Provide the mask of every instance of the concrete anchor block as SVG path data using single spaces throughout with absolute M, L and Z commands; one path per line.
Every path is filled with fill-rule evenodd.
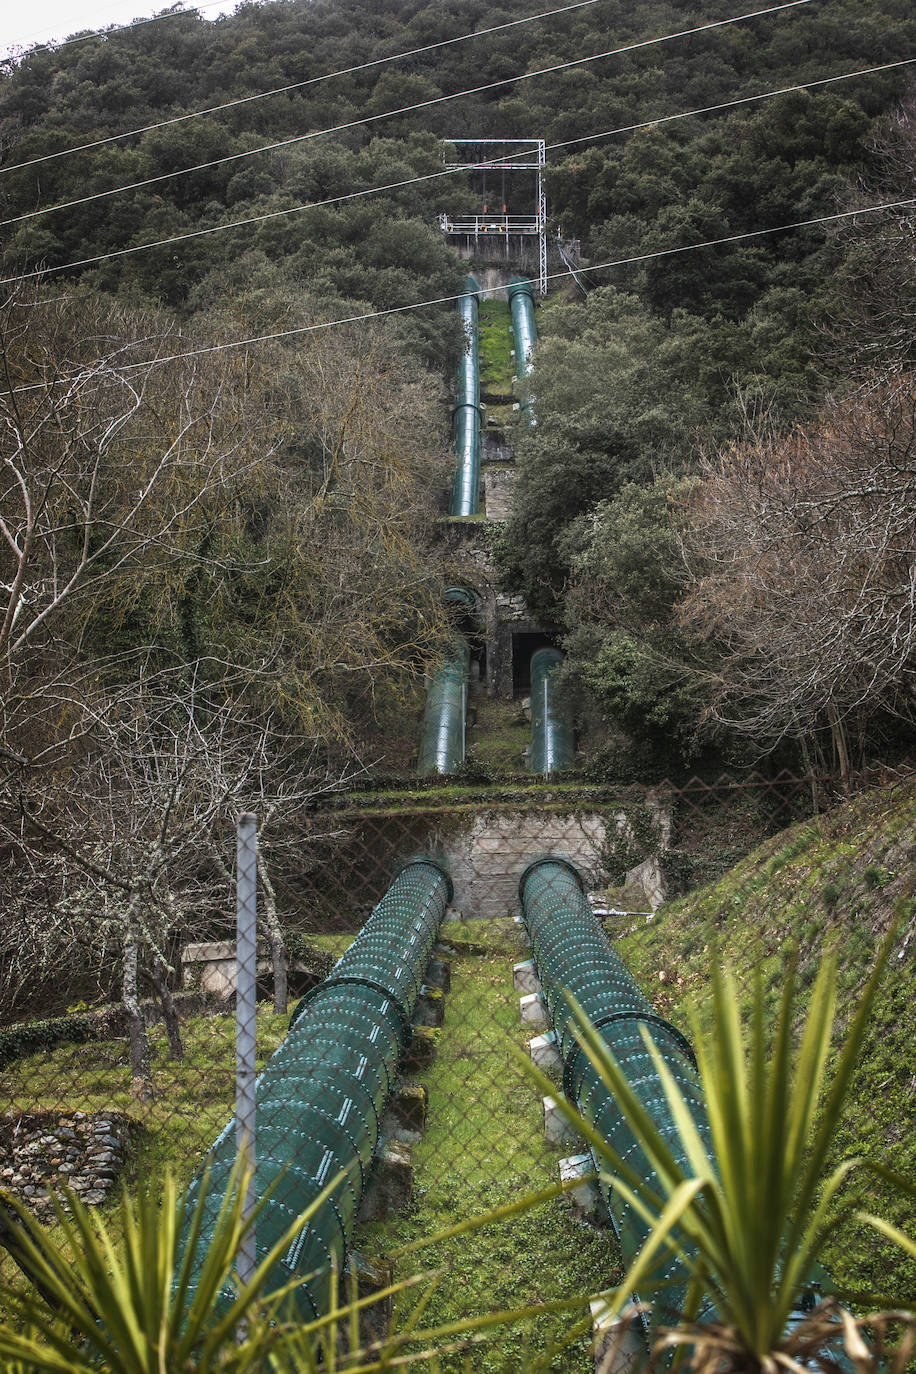
M 382 1124 L 384 1134 L 415 1142 L 421 1138 L 426 1125 L 428 1106 L 428 1091 L 424 1084 L 403 1082 L 397 1085 L 389 1100 Z M 393 1129 L 386 1129 L 389 1123 Z
M 511 941 L 521 951 L 530 949 L 530 941 L 524 921 L 520 915 L 513 916 Z
M 584 1180 L 563 1195 L 581 1215 L 590 1219 L 600 1212 L 601 1204 L 601 1197 L 595 1177 L 595 1166 L 590 1154 L 576 1154 L 559 1160 L 559 1172 L 561 1184 L 574 1183 L 576 1179 Z
M 423 984 L 415 1007 L 413 1021 L 416 1026 L 439 1027 L 443 1025 L 445 1017 L 445 1000 L 444 993 L 439 989 Z
M 529 959 L 513 965 L 513 986 L 516 991 L 523 994 L 542 994 L 542 987 L 536 972 L 533 959 Z
M 363 1195 L 358 1215 L 360 1221 L 369 1221 L 403 1213 L 411 1202 L 413 1181 L 413 1169 L 410 1146 L 406 1143 L 394 1140 L 383 1141 L 374 1161 L 372 1173 Z
M 413 1070 L 426 1068 L 434 1061 L 437 1052 L 439 1035 L 438 1029 L 420 1024 L 412 1027 L 412 1036 L 411 1041 L 402 1058 L 402 1068 Z
M 553 1031 L 536 1036 L 529 1042 L 528 1047 L 533 1064 L 542 1071 L 546 1073 L 562 1068 L 562 1060 L 557 1045 L 557 1038 Z
M 602 1297 L 591 1299 L 590 1306 L 592 1325 L 594 1362 L 596 1374 L 635 1374 L 646 1366 L 648 1358 L 648 1350 L 642 1322 L 638 1314 L 631 1308 L 618 1315 L 611 1312 L 608 1300 Z
M 546 1027 L 548 1023 L 547 1010 L 543 998 L 537 993 L 530 993 L 520 998 L 520 1013 L 522 1022 L 527 1025 L 540 1028 Z
M 450 965 L 447 961 L 435 956 L 430 961 L 424 975 L 424 984 L 437 989 L 443 993 L 449 993 L 451 985 L 451 974 Z
M 543 1096 L 543 1103 L 545 1136 L 550 1143 L 561 1145 L 568 1144 L 576 1140 L 576 1133 L 571 1125 L 560 1109 L 556 1099 L 552 1096 Z
M 357 1299 L 367 1299 L 389 1287 L 392 1281 L 392 1266 L 386 1261 L 351 1249 L 345 1266 L 341 1297 L 342 1302 L 349 1301 L 354 1278 Z M 393 1299 L 390 1293 L 385 1297 L 367 1304 L 360 1310 L 359 1329 L 361 1343 L 365 1347 L 373 1342 L 383 1340 L 388 1333 L 393 1315 Z M 342 1321 L 340 1333 L 345 1343 L 349 1338 L 348 1323 Z

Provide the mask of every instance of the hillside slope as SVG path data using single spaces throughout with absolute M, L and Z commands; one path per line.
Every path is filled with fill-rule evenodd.
M 687 1006 L 692 999 L 702 1013 L 709 989 L 709 970 L 714 958 L 736 970 L 743 1000 L 749 995 L 752 969 L 759 965 L 768 1001 L 773 1008 L 782 992 L 791 946 L 796 946 L 803 1008 L 823 951 L 837 951 L 839 996 L 838 1035 L 871 969 L 880 939 L 895 918 L 899 921 L 898 936 L 877 1002 L 865 1049 L 854 1078 L 844 1127 L 835 1140 L 834 1163 L 847 1155 L 864 1154 L 916 1179 L 916 1132 L 913 1127 L 916 1080 L 912 1053 L 916 1036 L 912 991 L 916 900 L 916 780 L 907 779 L 857 797 L 819 817 L 797 825 L 766 841 L 720 879 L 660 909 L 653 919 L 637 927 L 608 927 L 622 955 L 654 1001 L 657 1010 L 687 1028 Z M 841 1283 L 880 1290 L 896 1301 L 916 1299 L 916 1264 L 901 1262 L 896 1252 L 870 1235 L 849 1226 L 838 1234 L 828 1254 L 829 1265 Z M 860 1173 L 856 1185 L 870 1204 L 912 1233 L 916 1232 L 916 1211 Z

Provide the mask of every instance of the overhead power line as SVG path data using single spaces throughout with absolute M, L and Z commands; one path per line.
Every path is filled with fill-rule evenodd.
M 337 133 L 486 92 L 546 75 L 583 66 L 590 63 L 742 22 L 747 20 L 811 4 L 811 0 L 783 0 L 781 3 L 650 39 L 646 39 L 588 56 L 559 63 L 446 95 L 435 97 L 374 115 L 370 115 L 219 158 L 78 198 L 0 221 L 0 227 L 4 227 L 127 192 L 145 188 L 179 176 L 205 170 L 308 141 L 329 134 Z
M 470 40 L 485 37 L 547 18 L 551 18 L 597 4 L 601 0 L 577 0 L 570 4 L 454 37 L 387 56 L 378 58 L 265 91 L 238 98 L 207 108 L 176 116 L 69 148 L 48 153 L 25 161 L 0 168 L 0 174 L 24 169 L 38 164 L 195 119 L 282 94 L 286 94 L 342 76 L 355 74 L 378 66 L 425 54 Z
M 416 302 L 360 313 L 287 329 L 163 355 L 135 363 L 124 364 L 120 371 L 130 372 L 157 367 L 165 364 L 304 335 L 311 334 L 346 325 L 363 323 L 456 302 L 466 293 L 462 292 Z M 578 275 L 589 274 L 757 239 L 795 230 L 916 205 L 916 197 L 810 218 L 780 225 L 614 259 L 575 270 Z M 65 385 L 84 377 L 92 369 L 105 363 L 105 358 L 98 358 L 85 364 L 77 373 L 54 379 L 52 385 Z M 15 393 L 46 389 L 45 383 L 32 383 L 15 389 Z M 547 280 L 559 280 L 573 276 L 572 270 L 550 273 Z M 0 394 L 9 395 L 14 393 L 7 387 Z
M 478 164 L 468 164 L 408 178 L 252 216 L 98 254 L 64 264 L 40 268 L 25 273 L 0 278 L 0 285 L 6 285 L 76 269 L 234 229 L 247 227 L 314 209 L 327 207 L 448 177 L 474 171 Z M 784 95 L 808 90 L 913 64 L 916 58 L 907 58 L 891 62 L 718 103 L 653 118 L 629 125 L 548 144 L 545 151 L 551 152 L 696 116 L 720 112 Z M 497 164 L 511 169 L 512 159 L 530 156 L 527 152 L 505 155 Z M 484 165 L 493 166 L 492 160 Z

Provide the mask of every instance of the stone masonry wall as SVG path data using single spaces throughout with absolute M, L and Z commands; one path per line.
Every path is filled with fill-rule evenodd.
M 476 813 L 466 831 L 445 839 L 443 858 L 454 882 L 453 909 L 468 920 L 513 916 L 518 908 L 518 882 L 525 867 L 535 859 L 553 852 L 574 862 L 590 885 L 599 886 L 608 880 L 601 864 L 601 852 L 610 827 L 619 828 L 627 824 L 623 814 L 612 813 L 493 812 Z

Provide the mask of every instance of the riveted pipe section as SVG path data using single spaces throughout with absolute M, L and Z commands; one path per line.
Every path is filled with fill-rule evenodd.
M 447 872 L 432 859 L 420 858 L 407 863 L 330 975 L 298 1003 L 287 1034 L 257 1082 L 256 1192 L 259 1199 L 273 1189 L 257 1220 L 257 1252 L 259 1262 L 327 1185 L 338 1179 L 328 1199 L 275 1265 L 267 1289 L 272 1292 L 299 1276 L 305 1280 L 293 1296 L 298 1311 L 306 1321 L 324 1314 L 330 1303 L 332 1265 L 342 1267 L 380 1131 L 380 1122 L 395 1079 L 398 1061 L 410 1038 L 412 1018 L 422 982 L 453 888 Z M 235 1158 L 235 1125 L 232 1121 L 219 1136 L 208 1157 L 210 1185 L 197 1263 L 202 1263 Z M 193 1206 L 200 1186 L 200 1174 L 188 1190 L 187 1201 Z
M 480 418 L 478 328 L 478 300 L 479 284 L 471 274 L 465 280 L 466 292 L 459 297 L 457 306 L 464 332 L 464 347 L 458 366 L 454 415 L 454 441 L 457 466 L 450 509 L 451 516 L 468 516 L 477 514 L 480 473 Z
M 531 863 L 520 878 L 520 898 L 537 971 L 554 1025 L 563 1065 L 563 1092 L 636 1174 L 652 1182 L 654 1174 L 640 1144 L 576 1038 L 579 1020 L 567 997 L 573 996 L 607 1045 L 681 1168 L 692 1174 L 657 1071 L 639 1029 L 645 1026 L 674 1078 L 708 1153 L 712 1155 L 710 1127 L 693 1052 L 683 1033 L 655 1013 L 604 934 L 587 901 L 579 872 L 565 858 L 551 857 Z M 680 1262 L 673 1259 L 659 1277 L 645 1321 L 650 1330 L 677 1321 L 685 1298 L 684 1272 Z M 649 1232 L 646 1222 L 606 1184 L 602 1185 L 627 1268 L 641 1249 Z M 834 1284 L 819 1263 L 808 1271 L 804 1290 L 787 1324 L 790 1331 Z M 701 1320 L 715 1320 L 715 1312 L 709 1304 L 699 1315 Z M 851 1364 L 840 1354 L 839 1364 L 851 1373 Z
M 544 647 L 535 652 L 531 660 L 531 739 L 528 768 L 534 773 L 547 774 L 571 768 L 574 762 L 574 734 L 568 713 L 557 705 L 556 675 L 563 661 L 563 655 L 556 648 Z
M 470 650 L 466 640 L 461 637 L 455 640 L 445 661 L 433 678 L 429 685 L 421 735 L 417 772 L 422 776 L 453 773 L 465 758 L 467 696 L 470 661 Z
M 537 332 L 534 309 L 534 287 L 530 280 L 513 275 L 508 284 L 507 291 L 511 312 L 517 377 L 523 381 L 533 368 L 533 355 L 537 340 Z M 522 416 L 530 424 L 536 423 L 530 400 L 522 399 L 520 406 Z
M 600 1033 L 676 1159 L 689 1173 L 689 1166 L 656 1069 L 640 1032 L 646 1026 L 685 1098 L 702 1139 L 709 1144 L 709 1127 L 692 1051 L 685 1037 L 664 1019 L 657 1016 L 605 936 L 585 896 L 581 878 L 574 866 L 562 858 L 549 858 L 530 864 L 520 879 L 520 897 L 536 968 L 555 1030 L 563 1065 L 565 1095 L 636 1173 L 651 1181 L 652 1171 L 638 1141 L 576 1039 L 580 1020 L 569 1002 L 570 994 Z M 603 1186 L 627 1267 L 647 1239 L 649 1227 L 639 1214 L 607 1186 Z M 675 1259 L 660 1276 L 649 1319 L 651 1326 L 670 1323 L 678 1314 L 684 1300 L 683 1266 Z

